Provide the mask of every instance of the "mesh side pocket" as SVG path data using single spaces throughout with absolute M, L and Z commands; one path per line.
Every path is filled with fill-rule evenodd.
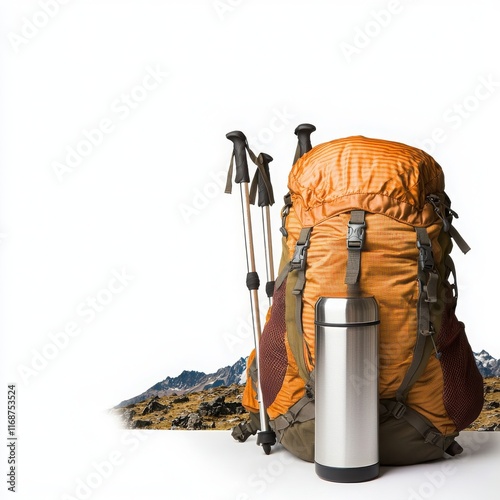
M 444 386 L 443 391 L 443 401 L 448 414 L 455 424 L 458 431 L 464 429 L 477 418 L 483 408 L 483 379 L 478 369 L 469 343 L 465 331 L 465 325 L 458 320 L 455 314 L 455 302 L 447 305 L 443 315 L 441 329 L 439 335 L 439 349 L 442 353 L 441 362 Z
M 288 363 L 288 358 L 285 343 L 286 324 L 285 317 L 285 304 L 286 278 L 273 296 L 273 302 L 270 317 L 264 328 L 261 339 L 259 352 L 260 378 L 264 407 L 267 408 L 273 403 L 281 388 L 286 374 Z

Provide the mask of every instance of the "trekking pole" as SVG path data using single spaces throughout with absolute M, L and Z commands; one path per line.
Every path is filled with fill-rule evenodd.
M 294 163 L 307 152 L 311 150 L 312 146 L 310 138 L 311 134 L 317 129 L 313 124 L 304 123 L 297 126 L 294 132 L 298 136 L 298 141 L 297 148 L 293 164 Z
M 257 384 L 257 394 L 259 405 L 260 430 L 257 435 L 257 444 L 262 446 L 266 456 L 270 453 L 271 447 L 276 441 L 274 432 L 270 429 L 268 416 L 264 407 L 260 381 L 259 348 L 261 333 L 261 328 L 258 295 L 258 290 L 260 283 L 256 270 L 250 204 L 249 185 L 250 181 L 246 154 L 247 140 L 244 134 L 240 131 L 235 131 L 225 134 L 227 138 L 233 142 L 233 153 L 236 165 L 235 183 L 240 184 L 240 189 L 242 212 L 247 268 L 246 284 L 250 294 L 256 360 L 258 377 Z
M 274 289 L 274 269 L 270 212 L 270 208 L 274 203 L 274 197 L 272 187 L 270 180 L 269 163 L 274 160 L 271 156 L 265 153 L 261 153 L 257 160 L 257 164 L 258 168 L 251 186 L 250 201 L 253 204 L 255 200 L 255 185 L 257 185 L 258 193 L 258 206 L 262 208 L 261 212 L 262 218 L 262 224 L 265 253 L 266 272 L 267 280 L 265 289 L 269 302 L 271 306 Z

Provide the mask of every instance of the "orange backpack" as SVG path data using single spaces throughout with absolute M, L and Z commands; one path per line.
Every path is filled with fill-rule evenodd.
M 261 336 L 259 351 L 260 382 L 264 406 L 278 441 L 292 453 L 307 461 L 314 461 L 314 430 L 315 304 L 320 297 L 347 297 L 354 288 L 361 294 L 376 297 L 380 312 L 379 341 L 379 447 L 381 464 L 411 464 L 462 452 L 454 437 L 479 416 L 483 403 L 483 380 L 477 368 L 463 325 L 455 316 L 458 294 L 455 267 L 451 258 L 452 238 L 464 253 L 470 249 L 452 224 L 455 213 L 445 192 L 443 171 L 433 158 L 421 150 L 399 143 L 356 136 L 332 141 L 314 147 L 295 162 L 289 176 L 282 217 L 283 250 L 271 308 Z M 255 350 L 248 359 L 248 379 L 242 403 L 253 414 L 260 412 L 256 384 Z M 373 368 L 366 365 L 364 375 L 356 384 L 374 379 Z

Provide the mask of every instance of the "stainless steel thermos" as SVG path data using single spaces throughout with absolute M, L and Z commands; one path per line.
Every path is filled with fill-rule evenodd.
M 318 299 L 315 313 L 316 335 L 315 394 L 315 471 L 322 479 L 338 482 L 359 482 L 374 479 L 379 473 L 378 440 L 378 332 L 379 319 L 377 302 L 373 297 L 329 298 Z

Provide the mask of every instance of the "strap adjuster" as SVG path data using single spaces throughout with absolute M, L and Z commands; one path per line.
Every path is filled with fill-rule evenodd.
M 442 440 L 443 439 L 443 435 L 433 430 L 429 430 L 425 435 L 425 442 L 437 446 L 439 446 L 439 444 Z
M 296 270 L 303 270 L 305 267 L 305 265 L 307 250 L 309 246 L 309 242 L 305 242 L 307 243 L 301 244 L 297 243 L 294 253 L 290 263 L 291 269 Z
M 419 260 L 420 268 L 424 271 L 430 271 L 434 269 L 434 260 L 432 251 L 432 247 L 430 244 L 424 243 L 417 239 L 417 247 L 419 250 Z
M 290 270 L 304 270 L 305 268 L 307 254 L 307 250 L 310 244 L 310 238 L 311 228 L 303 228 L 300 233 L 299 240 L 297 241 L 293 256 L 290 262 Z
M 400 402 L 396 402 L 391 410 L 391 413 L 394 418 L 399 419 L 403 417 L 405 413 L 407 408 L 404 404 Z
M 231 434 L 234 439 L 240 442 L 244 442 L 252 435 L 256 434 L 257 429 L 254 429 L 252 425 L 248 422 L 244 423 L 241 423 L 234 427 Z
M 354 222 L 349 221 L 348 225 L 347 244 L 347 248 L 350 250 L 355 250 L 361 251 L 364 245 L 366 224 L 364 221 L 360 223 Z

